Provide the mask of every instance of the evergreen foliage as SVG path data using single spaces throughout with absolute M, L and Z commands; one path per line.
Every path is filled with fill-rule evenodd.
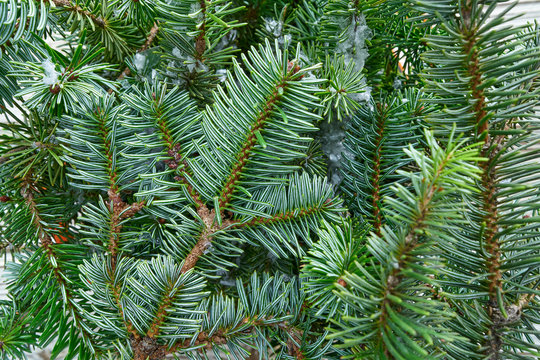
M 197 359 L 537 359 L 540 355 L 539 273 L 540 269 L 540 173 L 539 152 L 540 32 L 538 26 L 508 26 L 508 6 L 501 16 L 493 16 L 499 1 L 459 0 L 321 0 L 313 1 L 135 0 L 0 0 L 0 253 L 13 257 L 8 266 L 8 299 L 0 301 L 0 359 L 23 359 L 26 353 L 51 345 L 53 358 L 111 360 L 156 360 L 171 357 Z

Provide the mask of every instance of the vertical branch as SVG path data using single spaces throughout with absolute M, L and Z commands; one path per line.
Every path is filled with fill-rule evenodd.
M 488 345 L 486 350 L 490 360 L 497 360 L 502 346 L 500 330 L 501 324 L 499 320 L 501 316 L 501 307 L 505 307 L 505 303 L 499 305 L 499 295 L 503 297 L 501 263 L 501 252 L 497 234 L 498 230 L 497 190 L 496 185 L 497 180 L 494 161 L 499 147 L 493 149 L 490 145 L 489 125 L 486 108 L 487 104 L 483 88 L 482 75 L 480 68 L 479 52 L 476 46 L 477 40 L 477 28 L 471 21 L 471 2 L 467 1 L 463 5 L 462 16 L 463 20 L 462 29 L 465 38 L 464 51 L 468 58 L 466 65 L 467 71 L 470 78 L 469 84 L 471 89 L 471 95 L 474 101 L 473 110 L 476 129 L 476 137 L 480 140 L 484 139 L 484 146 L 481 155 L 489 160 L 482 164 L 481 187 L 481 196 L 483 216 L 485 227 L 480 235 L 483 239 L 485 250 L 489 255 L 484 261 L 489 273 L 488 280 L 488 292 L 489 296 L 488 313 L 491 319 L 489 334 Z
M 486 100 L 484 90 L 479 86 L 483 84 L 482 79 L 482 73 L 480 70 L 480 62 L 478 49 L 476 47 L 477 39 L 476 28 L 472 28 L 470 17 L 471 15 L 470 4 L 467 4 L 467 8 L 463 9 L 463 31 L 465 39 L 464 50 L 469 57 L 467 64 L 467 70 L 470 77 L 469 84 L 471 88 L 474 101 L 473 109 L 475 117 L 474 119 L 477 131 L 476 135 L 479 139 L 485 136 L 484 141 L 487 145 L 489 141 L 489 124 L 486 117 L 487 113 L 486 108 Z
M 98 118 L 99 133 L 101 136 L 104 147 L 104 154 L 107 160 L 107 171 L 109 179 L 108 199 L 108 205 L 112 208 L 109 233 L 108 251 L 111 255 L 112 271 L 114 272 L 116 268 L 118 249 L 118 243 L 120 234 L 122 227 L 119 223 L 126 218 L 131 217 L 143 208 L 145 202 L 139 202 L 129 205 L 123 201 L 119 193 L 119 188 L 117 183 L 118 175 L 116 167 L 113 167 L 114 161 L 113 156 L 113 152 L 111 148 L 111 142 L 109 139 L 109 130 L 107 127 L 105 114 L 98 108 L 94 115 Z
M 497 299 L 497 290 L 502 292 L 501 273 L 500 267 L 501 257 L 500 246 L 497 241 L 496 236 L 498 229 L 496 177 L 495 167 L 492 160 L 496 157 L 496 149 L 489 150 L 489 124 L 486 117 L 487 113 L 486 108 L 486 100 L 483 88 L 479 88 L 482 84 L 482 73 L 479 66 L 479 53 L 475 46 L 477 40 L 475 30 L 471 29 L 470 16 L 471 9 L 465 9 L 463 12 L 464 25 L 467 27 L 464 29 L 466 42 L 464 46 L 464 50 L 470 57 L 467 65 L 467 69 L 470 76 L 470 85 L 474 102 L 473 110 L 475 115 L 475 123 L 477 127 L 477 132 L 476 136 L 480 139 L 484 138 L 485 145 L 481 155 L 489 159 L 482 164 L 482 193 L 483 209 L 485 213 L 484 219 L 486 226 L 484 234 L 486 247 L 487 252 L 491 255 L 487 262 L 490 274 L 489 294 L 492 301 Z
M 206 32 L 206 0 L 201 0 L 199 1 L 201 12 L 203 17 L 202 22 L 200 28 L 200 32 L 195 41 L 195 49 L 196 53 L 195 55 L 195 59 L 203 62 L 203 55 L 206 49 L 206 38 L 205 40 Z
M 498 240 L 498 227 L 497 223 L 498 219 L 497 202 L 496 177 L 495 168 L 493 164 L 493 151 L 484 150 L 482 155 L 490 159 L 482 165 L 482 200 L 483 206 L 485 227 L 482 235 L 486 253 L 490 255 L 484 261 L 489 273 L 488 278 L 488 292 L 489 296 L 488 311 L 492 323 L 490 327 L 487 351 L 490 360 L 496 360 L 500 358 L 499 355 L 502 343 L 500 330 L 503 325 L 500 321 L 503 317 L 501 313 L 501 307 L 507 307 L 504 303 L 499 305 L 499 294 L 503 298 L 500 244 Z
M 111 257 L 111 272 L 110 270 L 111 288 L 115 302 L 128 332 L 138 339 L 139 335 L 130 321 L 125 318 L 123 308 L 121 302 L 121 287 L 118 285 L 114 286 L 116 275 L 116 267 L 118 259 L 118 252 L 119 248 L 118 244 L 120 235 L 122 228 L 121 221 L 125 219 L 133 216 L 144 207 L 144 201 L 135 203 L 129 205 L 122 200 L 117 182 L 118 176 L 116 167 L 112 167 L 114 163 L 113 152 L 109 138 L 109 131 L 105 114 L 98 108 L 95 114 L 98 121 L 98 126 L 104 148 L 104 153 L 107 163 L 107 171 L 109 179 L 108 200 L 109 210 L 112 206 L 109 225 L 109 237 L 107 247 L 109 253 Z
M 235 185 L 239 181 L 241 173 L 246 165 L 251 153 L 257 142 L 256 135 L 264 126 L 278 102 L 281 100 L 287 86 L 287 82 L 291 74 L 287 74 L 275 88 L 274 92 L 267 99 L 263 109 L 260 112 L 257 118 L 250 129 L 246 139 L 237 157 L 237 160 L 230 171 L 230 175 L 223 185 L 221 194 L 219 197 L 219 207 L 221 211 L 224 211 L 226 207 L 232 199 L 232 195 L 235 189 Z
M 380 313 L 379 327 L 386 327 L 389 316 L 387 306 L 392 306 L 392 302 L 388 296 L 400 285 L 404 277 L 402 272 L 406 265 L 411 253 L 418 245 L 418 240 L 420 231 L 425 228 L 425 221 L 429 211 L 431 201 L 438 190 L 437 181 L 453 153 L 449 153 L 446 157 L 439 165 L 435 172 L 433 180 L 421 199 L 418 203 L 418 213 L 404 239 L 404 246 L 400 248 L 399 254 L 395 254 L 395 258 L 398 259 L 398 263 L 387 276 L 385 281 L 386 287 L 381 304 Z M 386 346 L 384 352 L 388 359 L 394 358 Z

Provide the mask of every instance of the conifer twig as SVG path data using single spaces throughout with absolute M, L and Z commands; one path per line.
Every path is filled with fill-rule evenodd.
M 163 138 L 166 144 L 168 155 L 172 158 L 165 160 L 165 164 L 170 168 L 175 170 L 182 167 L 184 173 L 189 171 L 189 166 L 187 161 L 182 157 L 181 150 L 181 145 L 178 143 L 175 144 L 172 137 L 171 132 L 163 118 L 162 112 L 158 105 L 157 99 L 153 93 L 156 109 L 157 125 L 163 136 Z M 185 176 L 181 175 L 177 175 L 173 177 L 177 181 L 186 185 L 188 191 L 197 209 L 198 209 L 204 206 L 200 195 L 187 180 Z
M 236 229 L 255 226 L 262 225 L 266 225 L 271 224 L 277 222 L 282 222 L 291 220 L 296 219 L 300 217 L 307 216 L 313 214 L 322 208 L 312 207 L 311 208 L 303 209 L 296 214 L 295 215 L 295 211 L 289 211 L 282 213 L 276 214 L 271 217 L 255 217 L 249 221 L 244 223 L 237 222 L 232 224 L 232 229 Z M 329 200 L 324 204 L 330 204 Z
M 203 55 L 206 48 L 206 43 L 205 39 L 206 33 L 206 0 L 200 0 L 200 5 L 202 16 L 202 22 L 200 28 L 200 32 L 195 41 L 195 49 L 196 51 L 195 58 L 203 62 L 202 54 Z
M 186 272 L 194 267 L 206 249 L 210 246 L 214 233 L 230 226 L 235 223 L 224 216 L 224 212 L 232 198 L 237 183 L 257 142 L 256 134 L 265 126 L 267 121 L 278 102 L 282 99 L 287 87 L 287 83 L 292 77 L 296 73 L 301 69 L 297 66 L 290 64 L 287 72 L 275 87 L 272 94 L 267 98 L 263 108 L 258 115 L 250 129 L 242 146 L 237 156 L 237 160 L 231 168 L 230 173 L 221 190 L 218 202 L 221 218 L 225 219 L 220 227 L 214 224 L 216 215 L 214 209 L 210 210 L 205 206 L 199 208 L 198 213 L 205 225 L 205 226 L 198 238 L 197 242 L 185 259 L 181 272 Z
M 419 230 L 425 227 L 425 220 L 429 210 L 432 199 L 438 189 L 436 185 L 438 179 L 453 153 L 449 153 L 441 162 L 436 170 L 432 181 L 424 196 L 418 204 L 418 213 L 407 233 L 404 240 L 404 246 L 400 247 L 400 252 L 394 256 L 399 259 L 397 264 L 393 268 L 389 275 L 386 278 L 386 289 L 384 297 L 382 300 L 380 309 L 381 325 L 384 327 L 389 315 L 386 307 L 392 303 L 388 296 L 398 287 L 402 280 L 403 276 L 401 273 L 404 267 L 410 253 L 417 247 L 418 243 Z M 389 359 L 392 357 L 387 347 L 384 352 Z
M 240 333 L 247 334 L 254 333 L 256 327 L 269 327 L 282 329 L 284 331 L 288 334 L 290 338 L 287 342 L 287 346 L 289 354 L 299 360 L 304 358 L 302 353 L 298 345 L 301 341 L 303 331 L 295 326 L 291 326 L 288 321 L 275 322 L 264 324 L 265 317 L 260 317 L 255 319 L 248 317 L 244 317 L 238 324 L 237 326 L 231 329 L 220 329 L 216 331 L 211 335 L 203 331 L 200 332 L 197 337 L 192 343 L 190 339 L 184 339 L 175 343 L 167 352 L 167 354 L 174 354 L 186 348 L 203 346 L 207 350 L 211 350 L 214 345 L 225 345 L 228 341 L 227 333 L 236 334 L 248 323 L 252 323 L 247 327 Z M 253 351 L 258 353 L 255 349 Z
M 502 343 L 500 339 L 500 325 L 498 320 L 500 312 L 498 294 L 503 294 L 502 287 L 501 256 L 500 245 L 497 238 L 498 226 L 496 176 L 493 161 L 496 157 L 497 149 L 489 150 L 489 122 L 486 109 L 487 104 L 484 92 L 484 83 L 480 66 L 479 50 L 476 46 L 477 38 L 477 28 L 472 28 L 471 19 L 472 11 L 469 2 L 462 11 L 463 20 L 465 27 L 464 31 L 465 39 L 464 50 L 468 57 L 467 68 L 470 79 L 469 83 L 472 97 L 475 101 L 473 107 L 475 124 L 477 128 L 476 136 L 480 139 L 484 137 L 484 148 L 481 155 L 489 160 L 482 164 L 482 198 L 485 226 L 485 230 L 480 236 L 484 237 L 485 250 L 491 256 L 485 261 L 489 271 L 488 284 L 489 303 L 488 312 L 492 322 L 489 333 L 488 345 L 486 350 L 490 359 L 498 356 Z
M 44 0 L 47 2 L 52 2 L 56 6 L 61 7 L 68 11 L 75 12 L 88 18 L 96 25 L 102 28 L 106 28 L 106 21 L 102 18 L 93 14 L 87 10 L 85 10 L 79 6 L 74 4 L 69 0 Z
M 57 256 L 53 248 L 54 243 L 51 236 L 42 224 L 42 219 L 34 197 L 34 193 L 33 184 L 27 175 L 22 182 L 21 194 L 25 200 L 27 206 L 32 214 L 33 224 L 37 230 L 38 237 L 41 243 L 41 246 L 45 251 L 53 269 L 54 277 L 61 288 L 65 290 L 60 293 L 63 293 L 65 297 L 63 297 L 64 302 L 71 311 L 74 323 L 81 333 L 84 338 L 92 342 L 92 338 L 85 328 L 81 325 L 82 319 L 77 307 L 72 305 L 72 295 L 69 282 L 67 282 L 65 277 L 62 273 L 57 260 Z M 54 266 L 51 264 L 57 264 Z
M 219 197 L 219 206 L 221 211 L 224 211 L 226 207 L 229 203 L 232 197 L 236 184 L 239 180 L 242 172 L 247 163 L 253 149 L 257 143 L 257 139 L 256 134 L 263 128 L 275 107 L 277 103 L 281 100 L 287 87 L 287 81 L 289 81 L 291 76 L 295 74 L 299 69 L 293 67 L 276 86 L 271 96 L 268 97 L 264 106 L 257 118 L 251 127 L 244 143 L 237 156 L 237 160 L 230 170 L 230 175 L 223 185 L 221 193 Z

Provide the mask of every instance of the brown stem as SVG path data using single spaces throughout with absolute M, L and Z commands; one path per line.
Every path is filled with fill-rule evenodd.
M 198 238 L 197 242 L 185 259 L 181 272 L 184 273 L 195 267 L 198 261 L 211 244 L 212 238 L 216 232 L 232 225 L 232 220 L 227 220 L 223 221 L 222 226 L 218 226 L 215 221 L 215 209 L 209 210 L 205 204 L 202 207 L 198 209 L 198 214 L 203 221 L 204 227 Z
M 504 304 L 499 305 L 498 293 L 503 293 L 502 286 L 501 255 L 500 245 L 498 239 L 498 223 L 497 196 L 495 167 L 493 164 L 493 151 L 485 150 L 482 155 L 489 159 L 482 166 L 482 199 L 485 227 L 482 235 L 485 246 L 485 250 L 488 256 L 484 261 L 489 273 L 488 280 L 488 292 L 489 296 L 488 311 L 492 323 L 488 333 L 489 337 L 488 341 L 487 354 L 490 360 L 498 360 L 500 357 L 500 350 L 502 346 L 501 329 L 505 324 L 501 320 L 502 316 L 500 306 L 507 306 Z
M 465 28 L 463 29 L 466 42 L 464 45 L 464 51 L 469 57 L 467 68 L 470 78 L 470 82 L 469 82 L 472 92 L 472 97 L 474 101 L 473 109 L 475 117 L 474 121 L 477 131 L 476 135 L 480 138 L 484 137 L 484 141 L 487 145 L 489 141 L 489 125 L 488 120 L 486 117 L 487 113 L 486 108 L 486 97 L 483 89 L 478 87 L 483 84 L 482 77 L 482 73 L 480 70 L 479 50 L 475 47 L 477 40 L 476 29 L 471 29 L 470 18 L 471 11 L 466 7 L 463 11 L 463 16 Z
M 502 286 L 501 253 L 498 238 L 498 208 L 495 165 L 494 160 L 500 146 L 490 147 L 489 124 L 487 117 L 485 93 L 480 87 L 483 83 L 478 49 L 475 47 L 477 39 L 477 27 L 471 23 L 471 3 L 466 3 L 462 11 L 463 23 L 463 31 L 465 38 L 464 51 L 469 57 L 466 65 L 470 79 L 470 85 L 474 102 L 473 108 L 478 139 L 483 139 L 485 144 L 481 155 L 489 160 L 482 164 L 482 174 L 481 178 L 482 188 L 482 209 L 485 214 L 483 218 L 485 226 L 482 236 L 485 247 L 485 251 L 490 255 L 484 260 L 489 272 L 488 281 L 488 290 L 489 298 L 488 311 L 492 324 L 489 331 L 489 337 L 487 349 L 487 354 L 490 360 L 497 360 L 502 346 L 500 330 L 501 326 L 500 317 L 500 307 L 506 304 L 499 304 L 498 293 L 503 294 Z M 500 143 L 504 140 L 504 136 L 499 136 L 496 140 Z
M 118 245 L 120 234 L 123 226 L 120 224 L 122 220 L 133 216 L 144 207 L 145 203 L 144 201 L 134 203 L 130 205 L 123 201 L 117 190 L 113 190 L 116 184 L 111 184 L 111 187 L 108 191 L 109 198 L 108 205 L 113 207 L 111 214 L 108 249 L 111 256 L 112 271 L 116 269 L 117 258 L 119 246 Z
M 228 219 L 223 222 L 221 227 L 214 224 L 215 216 L 215 210 L 208 211 L 208 207 L 204 206 L 197 211 L 205 224 L 205 228 L 199 236 L 199 239 L 196 244 L 186 258 L 181 271 L 184 273 L 196 266 L 197 262 L 211 244 L 215 232 L 226 228 L 237 229 L 261 225 L 267 225 L 276 222 L 281 222 L 288 221 L 302 217 L 311 215 L 322 209 L 315 207 L 304 209 L 297 212 L 293 210 L 282 213 L 276 214 L 269 218 L 263 217 L 256 217 L 249 221 L 244 223 L 236 222 L 232 220 Z M 322 206 L 332 204 L 329 198 Z
M 491 300 L 497 301 L 497 292 L 502 290 L 501 256 L 500 246 L 497 235 L 498 229 L 497 223 L 498 219 L 497 202 L 496 177 L 495 169 L 492 165 L 491 157 L 487 156 L 490 160 L 482 164 L 482 185 L 483 189 L 482 196 L 483 208 L 485 215 L 484 217 L 485 227 L 483 234 L 486 252 L 490 255 L 486 260 L 486 265 L 489 270 L 489 295 Z
M 195 52 L 196 50 L 195 59 L 203 62 L 203 55 L 206 49 L 206 43 L 205 39 L 206 33 L 206 0 L 200 0 L 200 4 L 201 10 L 203 17 L 202 23 L 200 27 L 200 32 L 195 41 Z

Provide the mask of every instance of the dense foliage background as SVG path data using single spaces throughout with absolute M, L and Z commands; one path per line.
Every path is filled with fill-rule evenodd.
M 264 0 L 0 0 L 0 115 L 5 118 L 0 135 L 0 250 L 16 256 L 10 264 L 9 300 L 0 302 L 0 358 L 21 359 L 27 351 L 54 343 L 53 358 L 64 351 L 69 359 L 162 359 L 168 356 L 234 359 L 535 359 L 540 356 L 538 290 L 540 276 L 538 124 L 540 57 L 540 30 L 536 25 L 512 26 L 506 12 L 493 17 L 498 1 L 452 0 L 421 1 L 369 0 L 268 1 Z

